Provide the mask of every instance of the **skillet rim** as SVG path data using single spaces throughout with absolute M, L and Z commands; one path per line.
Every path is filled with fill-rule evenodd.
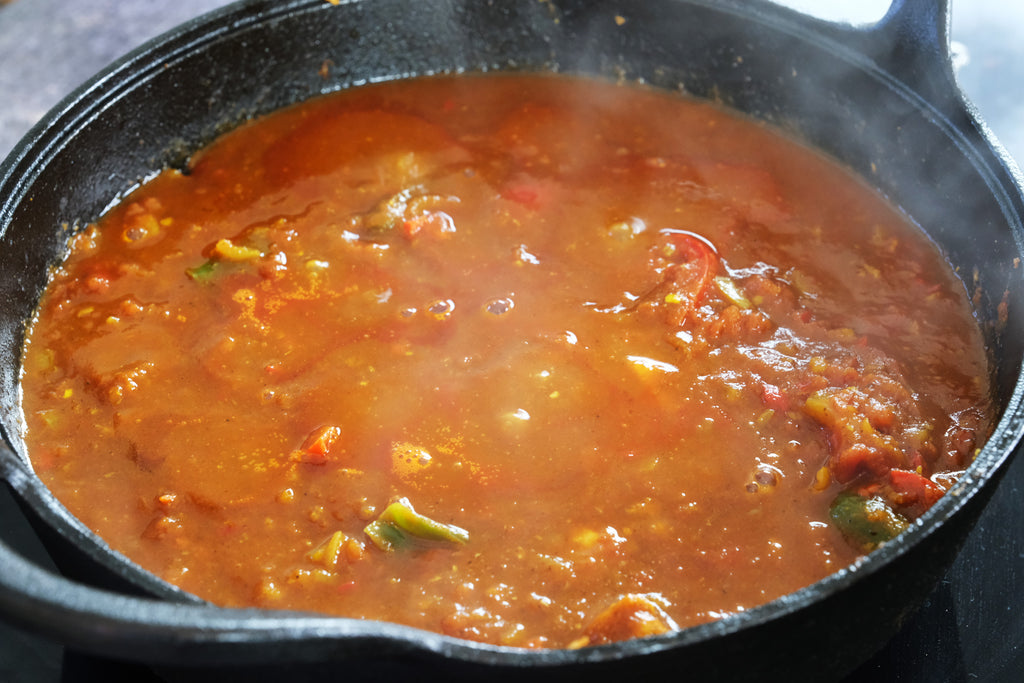
M 524 655 L 551 665 L 614 659 L 621 649 L 629 657 L 669 649 L 675 649 L 757 625 L 793 613 L 831 593 L 842 590 L 866 572 L 878 571 L 894 558 L 928 538 L 946 520 L 955 515 L 992 480 L 998 480 L 1021 437 L 1024 421 L 1021 409 L 1024 385 L 1019 377 L 1003 414 L 968 475 L 907 533 L 849 567 L 789 595 L 743 613 L 664 636 L 572 652 L 571 661 L 564 661 L 567 650 L 529 651 L 470 643 L 467 650 L 489 663 L 514 664 Z M 0 225 L 6 229 L 8 212 L 13 210 L 9 197 L 21 197 L 20 187 L 30 186 L 36 175 L 19 171 L 26 162 L 32 172 L 40 168 L 69 141 L 68 125 L 89 121 L 93 111 L 99 116 L 108 100 L 100 100 L 78 113 L 77 106 L 123 74 L 134 74 L 131 79 L 117 84 L 110 101 L 131 94 L 135 80 L 144 81 L 149 70 L 133 71 L 138 64 L 154 59 L 151 70 L 163 63 L 158 47 L 183 58 L 199 45 L 265 20 L 267 16 L 290 14 L 293 8 L 314 9 L 315 0 L 293 0 L 283 3 L 242 1 L 192 20 L 140 47 L 73 92 L 31 131 L 0 166 L 0 189 L 15 184 L 0 204 Z M 958 128 L 950 123 L 946 132 L 978 156 L 975 169 L 988 172 L 994 183 L 1004 171 L 1015 181 L 1016 196 L 1007 195 L 1001 182 L 994 185 L 1003 191 L 1001 201 L 1020 251 L 1021 237 L 1020 221 L 1010 207 L 1019 202 L 1020 174 L 1011 163 L 992 170 Z M 0 459 L 0 469 L 9 483 L 25 498 L 49 494 L 17 453 L 14 464 Z M 935 120 L 948 123 L 948 118 L 900 81 L 891 81 L 887 72 L 853 49 L 848 50 L 860 67 L 877 76 L 885 75 L 885 80 L 909 101 L 933 113 Z M 381 622 L 361 622 L 415 633 L 417 641 L 452 641 L 432 644 L 426 649 L 452 656 L 467 649 L 466 641 Z M 283 613 L 261 610 L 228 610 L 204 605 L 181 605 L 182 608 L 230 613 L 225 620 L 240 612 L 248 622 L 255 616 L 269 625 L 279 620 Z M 319 632 L 325 620 L 332 623 L 353 621 L 346 619 L 287 615 L 286 620 L 316 630 L 319 637 L 332 637 Z M 761 19 L 768 17 L 776 30 L 785 25 L 805 39 L 806 25 L 788 23 L 776 8 L 764 8 Z M 732 3 L 711 3 L 704 0 L 689 0 L 693 4 L 741 12 L 743 6 Z M 377 632 L 364 635 L 369 638 L 407 637 L 388 633 L 393 629 L 385 627 L 383 637 Z M 246 21 L 230 21 L 251 7 L 256 8 Z M 234 635 L 224 634 L 233 640 L 251 632 L 244 628 Z M 1001 149 L 990 140 L 986 140 L 998 158 Z M 824 36 L 821 44 L 832 44 L 835 39 Z M 260 5 L 273 7 L 273 12 L 259 10 Z M 188 42 L 190 36 L 202 32 L 196 41 Z M 208 627 L 198 636 L 210 637 Z M 750 12 L 740 13 L 749 20 Z M 266 630 L 251 633 L 257 637 Z M 545 657 L 552 652 L 562 655 Z

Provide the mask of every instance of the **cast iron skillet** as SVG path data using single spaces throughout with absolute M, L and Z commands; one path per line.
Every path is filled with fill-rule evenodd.
M 273 678 L 300 673 L 379 676 L 433 668 L 450 677 L 560 677 L 579 674 L 600 678 L 681 673 L 698 679 L 821 680 L 842 676 L 880 647 L 932 590 L 954 558 L 1017 448 L 1023 424 L 1021 369 L 1024 339 L 1021 218 L 1024 212 L 1019 174 L 956 88 L 949 66 L 946 0 L 898 0 L 880 24 L 863 29 L 827 24 L 781 8 L 748 0 L 525 0 L 405 1 L 250 0 L 188 23 L 127 56 L 71 95 L 30 132 L 0 168 L 0 422 L 0 473 L 27 510 L 66 578 L 35 568 L 0 542 L 0 615 L 88 653 L 153 664 L 163 672 Z M 784 129 L 842 161 L 907 212 L 943 250 L 971 290 L 991 354 L 999 425 L 965 478 L 912 529 L 855 565 L 801 591 L 736 616 L 664 636 L 578 651 L 525 651 L 476 644 L 390 624 L 276 612 L 214 608 L 148 574 L 115 553 L 67 513 L 33 474 L 20 436 L 19 351 L 49 267 L 62 257 L 68 231 L 99 216 L 114 201 L 163 166 L 184 166 L 191 152 L 240 121 L 324 92 L 378 80 L 441 72 L 540 69 L 632 81 L 711 98 Z

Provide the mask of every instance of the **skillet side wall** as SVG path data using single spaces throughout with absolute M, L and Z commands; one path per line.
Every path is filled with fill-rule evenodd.
M 161 47 L 135 54 L 112 73 L 77 93 L 75 101 L 35 130 L 0 171 L 0 390 L 3 431 L 22 458 L 26 457 L 20 437 L 18 358 L 25 327 L 52 266 L 62 257 L 68 226 L 95 220 L 110 202 L 165 165 L 184 167 L 190 152 L 241 121 L 317 94 L 368 81 L 426 73 L 501 69 L 552 70 L 634 81 L 714 99 L 794 133 L 855 169 L 927 230 L 978 296 L 978 315 L 995 359 L 996 404 L 1004 408 L 1019 378 L 1024 326 L 1013 305 L 1004 325 L 993 325 L 1004 290 L 1019 298 L 1019 273 L 1014 266 L 1019 195 L 1010 196 L 990 169 L 1000 167 L 970 120 L 947 121 L 853 54 L 829 50 L 821 36 L 779 20 L 785 13 L 760 14 L 738 3 L 664 2 L 630 3 L 576 0 L 551 3 L 411 3 L 386 0 L 333 7 L 321 1 L 266 2 L 250 2 L 245 17 L 221 12 L 202 36 L 183 28 Z M 792 656 L 808 658 L 797 666 L 804 672 L 843 673 L 884 643 L 911 609 L 924 599 L 951 561 L 996 482 L 992 481 L 957 514 L 924 541 L 900 554 L 888 568 L 781 620 L 794 637 Z M 70 539 L 101 568 L 82 578 L 110 585 L 140 582 L 139 571 L 121 566 L 102 576 L 111 562 L 105 546 L 83 544 L 59 506 L 39 511 L 33 495 L 33 513 L 58 532 L 48 535 L 60 545 Z M 771 623 L 734 634 L 725 634 L 700 657 L 712 672 L 731 665 Z M 834 627 L 837 609 L 865 634 L 840 655 L 835 650 L 849 626 Z M 650 658 L 651 666 L 669 665 L 674 655 L 662 652 Z M 20 480 L 16 488 L 41 487 L 36 479 Z M 75 576 L 78 559 L 61 568 Z M 760 681 L 767 676 L 763 670 L 749 672 Z

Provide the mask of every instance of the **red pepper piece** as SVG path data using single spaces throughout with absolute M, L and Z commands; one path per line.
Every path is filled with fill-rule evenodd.
M 701 237 L 689 231 L 667 230 L 662 232 L 667 236 L 675 252 L 670 256 L 672 263 L 666 271 L 663 283 L 668 286 L 668 292 L 665 296 L 665 300 L 677 304 L 675 312 L 671 317 L 671 322 L 680 325 L 690 311 L 696 308 L 712 280 L 718 265 L 718 256 L 711 244 Z
M 892 503 L 897 507 L 915 517 L 924 513 L 941 498 L 944 492 L 941 487 L 917 472 L 899 469 L 892 469 L 889 473 L 889 482 L 893 492 L 893 498 Z
M 761 396 L 763 402 L 767 407 L 779 412 L 784 412 L 790 409 L 790 401 L 782 392 L 778 386 L 762 381 Z
M 340 438 L 342 433 L 340 428 L 335 426 L 323 426 L 314 430 L 307 437 L 301 446 L 291 454 L 291 460 L 308 464 L 323 465 L 328 461 L 330 452 Z

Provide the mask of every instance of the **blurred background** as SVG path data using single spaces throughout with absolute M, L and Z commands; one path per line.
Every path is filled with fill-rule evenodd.
M 4 157 L 25 132 L 58 101 L 99 69 L 143 42 L 197 15 L 230 3 L 226 0 L 175 0 L 171 3 L 135 0 L 0 0 L 0 157 Z M 1024 21 L 1024 3 L 1020 0 L 952 0 L 952 37 L 961 87 L 978 106 L 1000 141 L 1016 159 L 1024 159 L 1024 40 L 1019 39 Z M 888 0 L 776 0 L 780 4 L 826 19 L 861 24 L 874 22 L 887 12 Z
M 1024 458 L 1018 458 L 952 570 L 923 608 L 887 648 L 857 671 L 847 683 L 899 681 L 938 683 L 1013 683 L 1024 680 L 1024 492 Z M 226 4 L 227 0 L 0 0 L 0 159 L 54 105 L 93 74 L 138 45 L 184 21 Z M 1024 3 L 1020 0 L 950 0 L 952 12 L 952 50 L 958 81 L 994 134 L 1013 158 L 1024 161 L 1024 40 L 1020 39 L 1024 18 Z M 47 683 L 59 681 L 128 680 L 144 682 L 158 679 L 143 668 L 82 657 L 0 621 L 0 681 L 11 683 Z M 863 25 L 883 17 L 890 3 L 885 0 L 778 0 L 782 4 L 826 19 Z M 0 486 L 0 534 L 11 546 L 44 566 L 51 566 L 6 489 Z

